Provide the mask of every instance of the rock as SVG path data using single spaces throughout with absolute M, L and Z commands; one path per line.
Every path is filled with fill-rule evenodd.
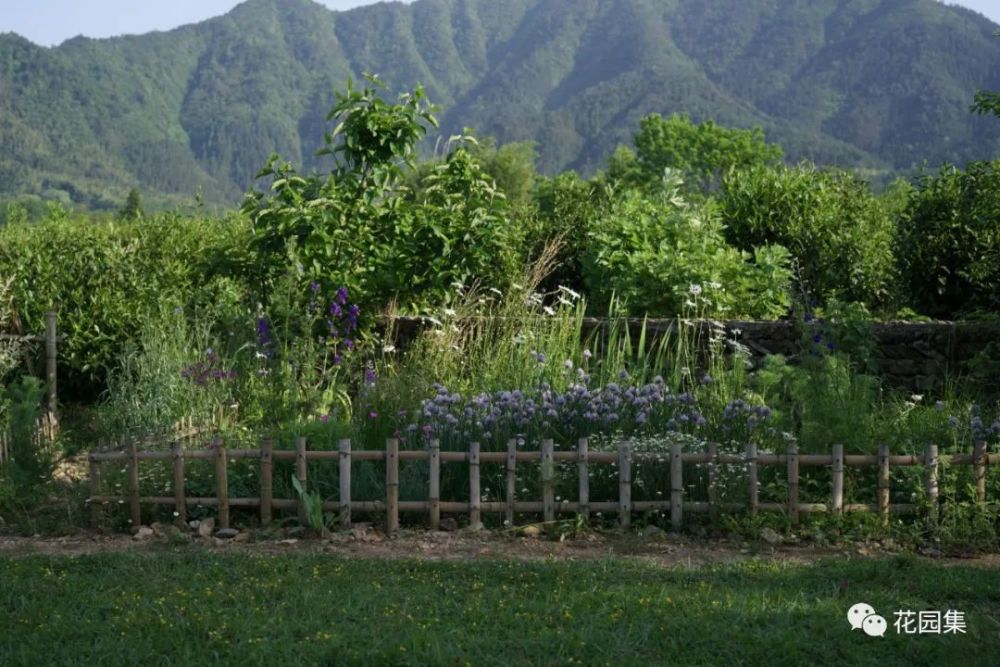
M 297 544 L 298 540 L 293 538 L 291 539 L 284 539 L 279 541 L 279 544 L 283 545 L 290 546 Z
M 200 522 L 197 528 L 198 535 L 203 538 L 207 538 L 211 536 L 215 527 L 215 518 L 210 517 L 201 521 Z
M 145 526 L 140 526 L 133 535 L 133 539 L 139 541 L 148 539 L 153 537 L 154 533 L 153 529 L 149 527 Z
M 640 533 L 642 537 L 658 537 L 663 535 L 664 531 L 657 526 L 653 525 L 649 525 L 644 527 Z
M 200 524 L 200 520 L 192 520 L 188 522 L 188 526 L 193 530 L 197 530 L 198 529 Z
M 222 539 L 232 539 L 239 535 L 239 530 L 231 528 L 221 528 L 215 532 L 215 537 Z
M 368 532 L 367 527 L 356 527 L 351 529 L 351 536 L 355 539 L 359 540 L 363 540 L 366 536 Z
M 427 534 L 428 538 L 435 541 L 444 541 L 452 539 L 448 532 L 438 530 L 440 531 L 432 531 Z
M 529 525 L 521 528 L 521 534 L 526 537 L 533 538 L 537 538 L 541 534 L 541 530 L 538 526 L 534 525 Z
M 232 541 L 240 543 L 248 542 L 250 538 L 250 534 L 246 532 L 240 532 L 234 536 Z
M 442 531 L 456 531 L 458 528 L 457 522 L 453 518 L 449 517 L 441 520 L 439 526 Z
M 150 524 L 150 528 L 155 535 L 162 535 L 165 531 L 165 526 L 161 523 L 155 522 Z
M 783 540 L 782 536 L 769 527 L 765 527 L 760 532 L 760 538 L 769 544 L 774 545 L 781 544 Z

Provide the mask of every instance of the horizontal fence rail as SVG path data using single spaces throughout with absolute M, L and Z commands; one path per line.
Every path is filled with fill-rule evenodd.
M 273 498 L 273 461 L 295 461 L 295 475 L 304 490 L 308 486 L 308 461 L 338 461 L 339 470 L 339 499 L 321 502 L 323 511 L 339 512 L 341 525 L 350 528 L 352 511 L 385 513 L 387 531 L 399 529 L 399 512 L 426 513 L 432 529 L 439 529 L 441 512 L 468 514 L 470 527 L 481 527 L 482 512 L 499 513 L 512 526 L 515 513 L 541 513 L 544 521 L 554 521 L 557 514 L 576 514 L 586 521 L 592 512 L 617 512 L 620 525 L 627 528 L 633 513 L 657 510 L 669 513 L 673 529 L 681 529 L 685 512 L 718 515 L 719 511 L 785 512 L 794 523 L 804 513 L 876 512 L 887 522 L 890 513 L 912 514 L 920 510 L 917 504 L 890 503 L 889 473 L 892 467 L 922 467 L 929 512 L 936 513 L 940 465 L 973 465 L 977 504 L 986 506 L 986 467 L 1000 464 L 1000 454 L 988 454 L 985 442 L 976 442 L 972 452 L 939 456 L 937 444 L 927 445 L 922 455 L 891 455 L 887 446 L 882 444 L 877 455 L 844 455 L 842 444 L 833 446 L 831 454 L 799 454 L 793 442 L 783 454 L 758 453 L 755 444 L 748 444 L 743 454 L 718 453 L 718 444 L 709 444 L 707 452 L 684 452 L 680 444 L 672 445 L 669 454 L 634 452 L 629 442 L 621 442 L 616 452 L 590 451 L 587 438 L 578 441 L 576 450 L 555 451 L 553 440 L 543 440 L 540 451 L 520 451 L 512 439 L 504 452 L 481 452 L 479 443 L 471 443 L 468 451 L 441 451 L 438 440 L 431 441 L 426 450 L 400 450 L 398 439 L 388 439 L 385 450 L 352 450 L 350 439 L 339 441 L 337 450 L 308 450 L 306 438 L 297 438 L 295 450 L 274 449 L 273 439 L 264 438 L 258 449 L 230 449 L 216 436 L 208 449 L 186 449 L 185 438 L 177 437 L 170 450 L 139 451 L 134 440 L 122 450 L 92 452 L 89 456 L 91 512 L 94 525 L 100 525 L 103 504 L 128 501 L 132 526 L 141 524 L 141 504 L 173 505 L 178 523 L 186 522 L 187 506 L 217 507 L 219 528 L 229 528 L 231 508 L 258 509 L 262 526 L 271 522 L 274 510 L 296 510 L 304 521 L 306 508 L 303 500 Z M 632 500 L 632 466 L 638 462 L 668 465 L 670 474 L 669 500 Z M 351 466 L 353 461 L 380 461 L 385 463 L 385 499 L 360 501 L 351 499 Z M 260 460 L 260 496 L 255 498 L 229 498 L 228 462 L 242 459 Z M 174 496 L 139 496 L 139 465 L 141 461 L 172 461 Z M 879 474 L 874 503 L 844 503 L 844 474 L 847 467 L 877 466 Z M 427 461 L 429 465 L 427 501 L 399 501 L 399 461 Z M 798 499 L 801 467 L 831 467 L 831 495 L 828 503 L 803 503 Z M 468 463 L 470 495 L 467 502 L 443 501 L 440 497 L 440 466 L 446 462 Z M 213 498 L 185 496 L 185 461 L 206 460 L 215 462 L 216 494 Z M 738 466 L 746 470 L 749 491 L 746 503 L 723 503 L 718 500 L 718 467 L 723 465 Z M 617 465 L 619 496 L 615 501 L 591 501 L 589 485 L 591 465 Z M 759 467 L 780 466 L 787 470 L 787 499 L 783 503 L 759 501 Z M 480 468 L 483 463 L 505 464 L 505 500 L 483 501 L 480 494 Z M 542 501 L 523 500 L 516 497 L 517 463 L 540 464 Z M 555 462 L 578 463 L 578 501 L 555 501 L 555 466 Z M 101 494 L 101 463 L 126 461 L 127 497 Z M 684 465 L 708 464 L 708 501 L 688 501 L 684 487 Z M 193 437 L 198 431 L 190 429 L 182 435 Z

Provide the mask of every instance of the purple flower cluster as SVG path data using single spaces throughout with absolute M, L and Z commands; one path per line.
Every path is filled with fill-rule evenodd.
M 768 406 L 755 406 L 741 399 L 736 399 L 729 402 L 724 408 L 722 416 L 723 422 L 721 427 L 725 430 L 731 430 L 740 425 L 744 425 L 751 430 L 755 429 L 764 421 L 771 417 L 772 411 Z
M 405 431 L 412 434 L 422 434 L 425 438 L 442 437 L 452 434 L 488 440 L 516 435 L 522 438 L 529 434 L 557 437 L 578 437 L 621 430 L 631 431 L 651 427 L 655 422 L 669 430 L 691 430 L 706 425 L 705 417 L 695 409 L 696 399 L 690 394 L 673 395 L 667 388 L 662 378 L 658 377 L 651 383 L 621 385 L 613 382 L 599 388 L 589 388 L 583 383 L 572 384 L 564 391 L 557 391 L 544 382 L 531 392 L 516 390 L 477 394 L 467 399 L 439 384 L 434 384 L 435 396 L 424 401 Z
M 342 286 L 336 292 L 327 309 L 326 327 L 328 336 L 326 340 L 333 353 L 333 362 L 338 365 L 342 360 L 342 350 L 352 351 L 356 345 L 351 335 L 357 330 L 360 308 L 355 304 L 349 304 L 349 293 L 347 288 Z
M 210 347 L 206 352 L 204 358 L 186 367 L 181 373 L 182 377 L 192 380 L 196 385 L 203 386 L 212 381 L 220 382 L 235 379 L 237 375 L 236 371 L 224 369 L 218 354 Z

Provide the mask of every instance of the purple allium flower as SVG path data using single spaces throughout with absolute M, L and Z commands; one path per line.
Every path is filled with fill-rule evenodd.
M 379 417 L 379 413 L 378 412 L 373 410 L 368 414 L 369 419 L 375 419 Z
M 812 339 L 814 343 L 818 343 L 822 342 L 823 338 L 821 334 L 815 334 Z
M 954 416 L 949 416 L 948 419 L 948 425 L 953 428 L 956 428 L 958 425 L 958 419 Z
M 945 405 L 943 401 L 939 400 L 937 400 L 934 405 L 936 411 L 940 412 L 944 410 Z
M 364 380 L 366 385 L 373 386 L 375 385 L 377 380 L 377 376 L 376 372 L 374 368 L 370 366 L 366 366 Z
M 329 422 L 329 416 L 328 414 L 324 414 L 319 417 L 319 421 L 323 423 L 325 423 Z
M 715 380 L 708 374 L 706 374 L 701 378 L 700 383 L 703 385 L 708 385 L 712 384 Z

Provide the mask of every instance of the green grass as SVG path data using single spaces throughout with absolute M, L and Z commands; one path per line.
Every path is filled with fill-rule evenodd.
M 825 560 L 809 565 L 754 560 L 694 569 L 666 568 L 613 559 L 584 562 L 439 562 L 352 560 L 310 555 L 215 555 L 185 550 L 170 553 L 0 559 L 0 665 L 175 665 L 224 664 L 491 665 L 554 664 L 791 665 L 932 664 L 995 665 L 1000 645 L 1000 570 L 935 563 L 911 557 L 876 560 Z M 967 613 L 967 635 L 896 635 L 891 612 L 900 609 L 957 609 Z M 858 600 L 869 603 L 890 621 L 885 638 L 870 638 L 850 629 L 845 612 Z M 842 581 L 849 581 L 847 595 L 837 595 Z

